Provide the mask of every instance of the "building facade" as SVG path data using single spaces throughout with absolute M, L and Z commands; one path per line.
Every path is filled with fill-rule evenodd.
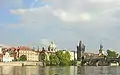
M 20 59 L 20 56 L 25 55 L 27 56 L 27 61 L 39 61 L 39 51 L 36 51 L 29 48 L 23 47 L 25 48 L 20 47 L 18 53 L 19 56 L 18 56 Z
M 72 61 L 73 60 L 77 60 L 77 51 L 70 51 L 70 57 L 71 55 L 70 60 Z

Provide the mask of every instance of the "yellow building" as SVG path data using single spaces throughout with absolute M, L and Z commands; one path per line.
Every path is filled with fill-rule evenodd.
M 20 48 L 19 53 L 19 59 L 20 57 L 20 56 L 25 55 L 27 56 L 27 61 L 39 61 L 39 51 L 35 51 L 31 49 L 25 48 Z

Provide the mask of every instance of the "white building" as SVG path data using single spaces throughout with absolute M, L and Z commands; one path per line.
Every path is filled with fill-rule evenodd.
M 77 52 L 75 51 L 70 51 L 71 58 L 69 59 L 71 60 L 75 60 L 73 59 L 77 60 Z
M 15 59 L 13 58 L 15 57 L 10 57 L 10 55 L 7 51 L 4 56 L 3 54 L 3 62 L 9 62 Z

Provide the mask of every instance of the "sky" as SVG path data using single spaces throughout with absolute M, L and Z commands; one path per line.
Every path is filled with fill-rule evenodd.
M 0 40 L 0 44 L 15 46 L 19 45 L 34 46 L 38 46 L 36 45 L 42 46 L 46 46 L 48 45 L 50 41 L 54 41 L 59 49 L 65 49 L 76 50 L 76 47 L 79 41 L 82 40 L 86 46 L 86 51 L 89 52 L 98 52 L 99 46 L 101 44 L 103 44 L 104 48 L 104 50 L 111 49 L 115 50 L 119 52 L 120 48 L 120 33 L 119 35 L 120 29 L 120 4 L 120 0 L 0 0 L 0 31 L 1 35 Z

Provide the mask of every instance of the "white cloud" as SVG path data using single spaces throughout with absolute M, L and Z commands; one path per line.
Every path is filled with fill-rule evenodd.
M 89 26 L 88 25 L 86 26 L 94 28 L 95 27 L 97 28 L 102 26 L 103 27 L 109 26 L 109 21 L 112 22 L 114 13 L 112 13 L 117 11 L 113 9 L 115 9 L 119 7 L 115 4 L 119 2 L 117 1 L 115 1 L 112 6 L 110 2 L 114 0 L 107 1 L 109 0 L 105 0 L 105 5 L 104 3 L 101 7 L 101 3 L 99 3 L 100 0 L 95 0 L 99 2 L 98 3 L 97 6 L 95 3 L 95 5 L 88 1 L 76 0 L 65 1 L 61 0 L 54 0 L 48 1 L 50 0 L 45 0 L 45 2 L 47 2 L 51 4 L 50 6 L 46 5 L 41 7 L 28 9 L 24 9 L 10 10 L 10 12 L 14 14 L 21 15 L 21 24 L 24 26 L 31 25 L 35 26 L 34 25 L 38 26 L 36 25 L 45 25 L 47 24 L 46 21 L 49 22 L 51 22 L 55 20 L 56 22 L 60 23 L 61 21 L 65 22 L 65 25 L 67 25 L 71 23 L 71 22 L 76 23 L 78 24 L 76 25 L 84 25 L 89 23 Z M 95 2 L 95 1 L 94 0 L 90 0 L 94 2 Z M 102 7 L 105 6 L 106 6 L 107 3 L 107 7 Z M 101 1 L 104 2 L 103 0 Z M 80 24 L 83 23 L 85 24 Z M 108 15 L 107 13 L 108 11 Z M 111 7 L 113 8 L 110 8 Z
M 17 15 L 23 14 L 28 10 L 20 9 L 16 9 L 18 10 L 10 10 L 10 13 L 15 14 L 19 14 Z
M 88 13 L 84 13 L 79 16 L 81 17 L 83 21 L 90 21 L 91 18 L 89 14 Z
M 22 26 L 29 29 L 30 28 L 35 30 L 32 31 L 39 32 L 43 32 L 43 35 L 42 36 L 46 35 L 49 39 L 49 37 L 51 38 L 52 37 L 53 39 L 58 38 L 62 40 L 68 41 L 72 41 L 70 40 L 73 39 L 86 38 L 84 39 L 90 42 L 97 40 L 103 39 L 116 40 L 115 37 L 111 36 L 109 32 L 111 31 L 112 27 L 118 26 L 118 25 L 114 19 L 113 21 L 113 18 L 117 18 L 118 19 L 117 21 L 119 24 L 119 20 L 120 18 L 113 15 L 115 15 L 119 13 L 115 13 L 119 11 L 119 6 L 120 2 L 119 1 L 107 0 L 86 0 L 43 0 L 43 1 L 48 3 L 49 5 L 49 6 L 47 5 L 40 7 L 32 9 L 23 9 L 11 10 L 11 13 L 19 15 L 21 15 L 21 22 Z M 64 33 L 62 29 L 58 29 L 63 26 L 64 28 Z M 51 35 L 47 34 L 44 34 L 46 30 L 47 32 L 45 33 L 51 33 Z M 70 34 L 68 30 L 66 30 L 70 28 L 71 33 Z M 47 41 L 43 39 L 43 43 Z M 60 37 L 63 36 L 65 37 Z M 67 38 L 69 37 L 70 39 Z M 71 40 L 74 41 L 76 40 Z M 71 24 L 71 28 L 70 26 Z M 47 36 L 48 35 L 50 36 Z
M 46 5 L 45 6 L 37 8 L 33 8 L 25 9 L 20 9 L 10 10 L 10 13 L 19 15 L 23 15 L 29 13 L 34 14 L 34 12 L 38 12 L 42 10 L 50 9 L 50 6 Z
M 33 9 L 35 8 L 31 9 L 33 8 L 29 9 L 23 9 L 11 10 L 9 11 L 13 14 L 21 15 L 28 14 L 32 14 L 37 13 L 43 10 L 44 11 L 49 10 L 48 14 L 49 13 L 53 12 L 52 13 L 51 15 L 58 17 L 60 20 L 68 22 L 77 22 L 86 21 L 90 21 L 91 18 L 90 17 L 89 13 L 79 13 L 77 14 L 69 12 L 64 11 L 59 9 L 57 10 L 52 9 L 51 7 L 46 5 L 47 6 L 39 7 L 41 8 L 37 8 Z M 29 21 L 31 21 L 30 19 Z M 32 21 L 33 21 L 33 20 L 32 19 Z
M 76 13 L 66 12 L 62 10 L 56 10 L 52 12 L 54 13 L 53 14 L 59 18 L 60 19 L 64 21 L 71 22 L 75 22 L 88 21 L 90 20 L 90 15 L 87 13 L 75 14 Z
M 51 17 L 56 16 L 59 20 L 67 22 L 88 22 L 96 20 L 96 18 L 99 18 L 97 17 L 102 18 L 100 17 L 106 15 L 105 16 L 104 18 L 105 18 L 109 16 L 110 15 L 106 16 L 107 14 L 104 13 L 109 11 L 111 12 L 110 13 L 115 10 L 110 10 L 112 6 L 113 7 L 114 7 L 113 9 L 117 7 L 115 4 L 116 3 L 118 3 L 118 1 L 115 1 L 113 5 L 111 5 L 111 2 L 114 0 L 90 0 L 90 2 L 88 1 L 75 0 L 65 1 L 68 4 L 63 3 L 65 4 L 62 4 L 64 1 L 61 0 L 61 1 L 59 0 L 55 1 L 53 0 L 49 2 L 48 0 L 44 1 L 47 2 L 51 3 L 51 5 L 50 6 L 46 5 L 42 7 L 38 8 L 23 9 L 11 10 L 10 11 L 11 13 L 16 14 L 21 14 L 19 15 L 23 14 L 23 16 L 24 17 L 28 15 L 33 17 L 31 19 L 29 16 L 29 20 L 28 20 L 28 18 L 27 19 L 28 21 L 33 22 L 34 20 L 35 22 L 39 19 L 38 18 L 34 19 L 36 18 L 32 19 L 35 16 L 39 16 L 43 13 L 40 12 L 44 12 L 48 14 L 50 13 Z M 92 2 L 97 2 L 99 3 L 96 5 L 92 5 L 91 1 Z M 103 2 L 106 3 L 101 6 L 101 3 L 98 2 Z M 93 8 L 96 9 L 92 11 L 91 9 Z M 22 18 L 22 21 L 26 19 L 23 18 Z M 65 8 L 63 7 L 61 6 L 65 6 Z M 88 4 L 87 5 L 87 6 L 84 5 Z M 107 8 L 106 6 L 107 3 Z

